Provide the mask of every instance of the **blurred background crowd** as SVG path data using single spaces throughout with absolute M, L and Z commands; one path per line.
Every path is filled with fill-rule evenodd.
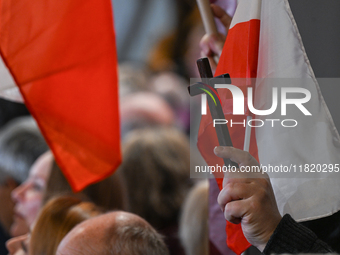
M 73 227 L 81 222 L 110 211 L 121 211 L 136 214 L 160 234 L 158 246 L 168 250 L 170 254 L 209 254 L 208 228 L 208 181 L 190 179 L 190 154 L 189 131 L 190 122 L 189 96 L 187 90 L 190 78 L 199 77 L 195 61 L 200 58 L 199 42 L 204 34 L 204 30 L 196 3 L 192 0 L 163 1 L 149 0 L 133 0 L 123 1 L 113 0 L 119 69 L 119 84 L 122 146 L 123 152 L 123 163 L 113 175 L 98 183 L 91 185 L 81 192 L 74 193 L 55 160 L 36 124 L 24 105 L 0 99 L 0 241 L 0 254 L 55 254 L 60 241 Z M 235 8 L 235 4 L 228 7 L 231 15 Z M 162 248 L 158 254 L 167 254 Z

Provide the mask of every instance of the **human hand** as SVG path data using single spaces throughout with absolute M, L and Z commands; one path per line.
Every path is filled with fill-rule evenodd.
M 278 210 L 270 180 L 267 174 L 257 173 L 243 173 L 239 171 L 235 173 L 226 173 L 223 182 L 223 188 L 219 194 L 218 198 L 218 202 L 225 216 L 226 220 L 235 224 L 241 223 L 242 229 L 245 236 L 248 241 L 262 252 L 271 236 L 282 218 Z M 240 169 L 249 166 L 254 166 L 260 168 L 258 162 L 247 152 L 231 147 L 224 147 L 220 146 L 215 148 L 214 152 L 218 156 L 224 158 L 229 158 L 233 161 L 239 164 Z
M 206 57 L 209 59 L 213 72 L 215 72 L 217 64 L 217 62 L 214 58 L 214 56 L 218 56 L 218 58 L 220 57 L 226 37 L 225 35 L 221 34 L 216 35 L 214 34 L 205 34 L 202 38 L 200 42 L 201 53 L 201 57 Z M 213 4 L 211 4 L 211 8 L 214 16 L 219 19 L 224 26 L 227 34 L 232 19 L 222 8 L 217 5 Z

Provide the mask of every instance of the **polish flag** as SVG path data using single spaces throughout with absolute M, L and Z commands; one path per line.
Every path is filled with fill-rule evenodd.
M 285 88 L 292 90 L 297 89 L 310 92 L 311 99 L 303 105 L 311 115 L 306 116 L 296 105 L 288 105 L 286 115 L 282 114 L 282 107 L 269 115 L 261 116 L 253 114 L 247 108 L 244 115 L 232 115 L 233 109 L 233 97 L 228 89 L 217 89 L 223 103 L 223 110 L 227 119 L 239 123 L 245 122 L 247 127 L 247 115 L 259 121 L 250 123 L 261 127 L 251 127 L 250 145 L 249 152 L 264 166 L 275 166 L 288 169 L 291 173 L 268 173 L 271 179 L 279 210 L 282 215 L 289 213 L 296 221 L 303 221 L 315 219 L 331 215 L 340 209 L 340 180 L 336 167 L 340 160 L 340 138 L 320 91 L 318 84 L 307 56 L 298 29 L 287 0 L 240 0 L 233 19 L 216 72 L 216 76 L 226 73 L 230 74 L 233 85 L 237 85 L 243 91 L 246 106 L 248 86 L 253 89 L 252 97 L 255 110 L 269 110 L 273 104 L 273 87 L 278 87 L 278 101 Z M 213 154 L 213 149 L 218 143 L 210 114 L 202 117 L 198 138 L 198 148 L 208 165 L 223 165 L 223 161 Z M 227 244 L 238 255 L 250 246 L 243 235 L 241 226 L 227 222 Z M 242 125 L 235 125 L 231 126 L 229 121 L 228 127 L 234 147 L 244 149 L 245 129 Z M 298 122 L 297 127 L 285 127 L 292 118 Z M 327 169 L 322 173 L 315 167 L 326 166 Z M 222 179 L 217 179 L 220 189 L 222 188 Z M 314 163 L 314 173 L 305 168 L 305 164 L 312 170 Z M 309 98 L 306 94 L 300 92 L 299 96 Z M 261 126 L 262 120 L 265 124 Z M 274 122 L 269 121 L 275 118 Z
M 44 0 L 0 0 L 0 51 L 2 59 L 0 66 L 0 85 L 3 89 L 1 94 L 17 101 L 23 100 L 29 110 L 36 120 L 58 163 L 75 191 L 79 191 L 88 185 L 101 180 L 112 174 L 121 161 L 117 83 L 117 61 L 111 2 L 110 0 L 78 0 L 66 1 Z

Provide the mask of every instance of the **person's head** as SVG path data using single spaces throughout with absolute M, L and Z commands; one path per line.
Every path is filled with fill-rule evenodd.
M 30 234 L 14 238 L 7 242 L 7 247 L 11 255 L 12 254 L 16 254 L 20 252 L 23 254 L 46 255 L 55 255 L 58 245 L 65 235 L 74 227 L 81 222 L 90 218 L 101 214 L 101 212 L 93 203 L 87 202 L 82 202 L 79 198 L 63 196 L 65 197 L 57 197 L 50 200 L 42 209 L 36 221 Z
M 125 204 L 124 189 L 119 176 L 115 174 L 109 177 L 104 180 L 89 186 L 79 193 L 74 193 L 70 185 L 64 176 L 61 170 L 56 163 L 51 152 L 49 152 L 40 157 L 31 169 L 28 180 L 12 192 L 13 198 L 16 203 L 15 211 L 16 213 L 16 221 L 19 222 L 21 218 L 26 220 L 28 226 L 30 226 L 36 218 L 42 206 L 50 199 L 56 196 L 66 195 L 78 197 L 92 202 L 106 210 L 119 209 L 125 209 Z M 23 234 L 26 232 L 22 232 L 19 234 Z
M 129 211 L 135 213 L 148 221 L 153 226 L 157 229 L 176 223 L 182 203 L 190 186 L 189 169 L 190 165 L 189 158 L 189 143 L 186 136 L 176 129 L 172 128 L 155 128 L 151 129 L 137 130 L 133 132 L 126 138 L 123 148 L 123 162 L 120 169 L 128 188 L 128 197 Z
M 29 117 L 21 117 L 10 122 L 0 130 L 0 201 L 7 206 L 0 207 L 0 224 L 6 232 L 8 232 L 12 223 L 14 203 L 11 199 L 11 192 L 19 185 L 26 180 L 30 168 L 34 162 L 41 154 L 45 152 L 48 148 L 33 118 Z
M 200 54 L 199 43 L 200 39 L 204 34 L 204 29 L 197 6 L 194 1 L 187 1 L 177 0 L 178 19 L 176 28 L 162 38 L 157 45 L 155 45 L 149 55 L 148 64 L 151 70 L 156 72 L 173 71 L 189 79 L 190 78 L 199 77 L 197 71 L 196 60 L 200 58 Z
M 25 221 L 28 227 L 31 226 L 34 221 L 37 217 L 42 205 L 42 201 L 46 185 L 48 179 L 50 174 L 53 157 L 52 153 L 49 151 L 39 157 L 34 163 L 30 170 L 29 175 L 26 181 L 16 188 L 12 193 L 12 197 L 15 203 L 15 211 L 14 222 L 11 227 L 11 232 L 12 236 L 17 236 L 22 234 L 27 233 L 27 229 L 22 231 L 19 226 L 20 222 Z
M 209 254 L 209 238 L 208 234 L 209 230 L 208 223 L 208 207 L 209 185 L 209 181 L 202 181 L 197 183 L 189 193 L 184 203 L 180 219 L 179 234 L 180 238 L 185 249 L 187 255 L 205 255 Z
M 171 107 L 165 99 L 155 93 L 149 92 L 143 91 L 145 92 L 138 92 L 124 96 L 120 101 L 121 127 L 122 133 L 122 137 L 124 137 L 130 132 L 135 129 L 139 129 L 144 128 L 158 126 L 173 126 L 175 123 L 175 116 L 173 111 Z
M 80 192 L 76 193 L 73 192 L 71 187 L 61 170 L 55 161 L 53 161 L 52 168 L 49 179 L 47 183 L 46 189 L 44 194 L 43 203 L 44 204 L 53 197 L 58 196 L 64 195 L 75 196 L 92 202 L 105 210 L 124 210 L 126 206 L 125 204 L 126 202 L 124 186 L 121 181 L 120 174 L 116 173 L 101 181 L 94 184 L 90 185 Z
M 60 244 L 57 250 L 57 255 L 90 255 L 94 254 L 109 255 L 128 255 L 132 254 L 137 255 L 167 255 L 168 251 L 166 246 L 160 235 L 144 220 L 138 216 L 130 213 L 120 211 L 116 211 L 102 215 L 86 221 L 77 226 L 67 234 Z
M 96 206 L 96 205 L 90 202 L 83 202 L 79 199 L 74 197 L 58 197 L 50 200 L 43 208 L 33 228 L 31 235 L 30 246 L 30 250 L 29 254 L 40 255 L 55 255 L 58 245 L 67 233 L 74 227 L 81 222 L 88 219 L 101 214 L 101 211 Z

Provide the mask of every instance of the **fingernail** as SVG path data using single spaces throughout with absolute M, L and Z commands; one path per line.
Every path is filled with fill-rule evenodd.
M 214 148 L 214 152 L 216 155 L 222 152 L 223 151 L 223 147 L 219 146 L 217 146 Z

